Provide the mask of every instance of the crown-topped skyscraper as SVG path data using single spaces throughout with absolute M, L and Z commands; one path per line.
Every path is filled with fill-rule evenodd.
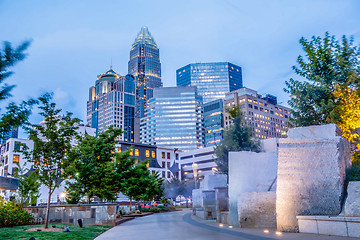
M 144 117 L 144 111 L 147 105 L 148 100 L 153 97 L 153 89 L 162 86 L 161 77 L 161 65 L 159 55 L 159 51 L 158 47 L 150 33 L 147 27 L 142 27 L 135 40 L 132 46 L 130 53 L 130 59 L 128 63 L 128 73 L 133 75 L 136 80 L 136 117 L 140 118 Z

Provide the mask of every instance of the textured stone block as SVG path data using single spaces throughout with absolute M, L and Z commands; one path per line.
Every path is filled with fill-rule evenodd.
M 276 192 L 249 192 L 247 193 L 243 193 L 238 196 L 238 202 L 239 226 L 245 228 L 276 228 L 276 208 L 275 210 L 276 202 Z
M 262 152 L 258 153 L 252 152 L 230 152 L 229 155 L 229 224 L 235 226 L 239 225 L 238 212 L 238 195 L 247 192 L 260 192 L 275 191 L 277 170 L 277 152 Z
M 360 181 L 349 182 L 349 184 L 347 189 L 348 195 L 345 204 L 345 209 L 344 213 L 346 217 L 360 217 Z
M 200 183 L 200 189 L 205 190 L 214 190 L 215 188 L 222 187 L 227 187 L 227 175 L 223 174 L 213 174 L 209 175 L 206 175 L 202 181 Z
M 283 139 L 279 139 L 278 160 L 278 171 L 276 201 L 277 223 L 278 230 L 285 231 L 299 231 L 296 215 L 337 215 L 340 213 L 343 196 L 343 186 L 347 167 L 350 166 L 350 147 L 349 142 L 341 137 L 336 136 L 336 129 L 335 125 L 301 128 L 305 136 L 313 138 L 309 139 L 298 138 L 296 139 L 289 138 Z M 288 135 L 294 137 L 302 135 L 297 128 L 297 135 L 292 134 Z M 316 134 L 323 134 L 327 137 L 332 137 L 326 140 Z M 324 134 L 325 129 L 330 132 L 329 127 L 333 133 Z
M 301 127 L 293 128 L 289 129 L 287 134 L 288 138 L 295 139 L 330 139 L 338 136 L 342 136 L 342 132 L 340 128 L 335 124 L 326 124 L 328 125 L 311 126 L 305 127 Z

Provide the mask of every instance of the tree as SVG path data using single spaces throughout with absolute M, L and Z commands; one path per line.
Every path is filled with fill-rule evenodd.
M 249 151 L 260 152 L 260 143 L 252 138 L 251 131 L 246 120 L 245 120 L 242 111 L 237 107 L 228 110 L 230 116 L 233 120 L 233 124 L 224 130 L 224 137 L 222 142 L 213 149 L 217 158 L 215 161 L 218 166 L 218 173 L 228 174 L 228 156 L 229 152 L 234 151 Z
M 39 193 L 40 183 L 38 177 L 37 172 L 31 169 L 28 169 L 18 163 L 17 164 L 17 171 L 15 171 L 14 177 L 18 179 L 19 180 L 19 184 L 18 188 L 17 193 L 19 197 L 18 202 L 21 206 L 25 207 L 29 205 L 35 205 L 37 201 L 37 199 L 40 195 Z
M 185 197 L 190 197 L 192 194 L 192 190 L 194 189 L 195 185 L 194 179 L 187 179 L 187 181 L 183 180 L 180 181 L 180 180 L 176 178 L 173 178 L 168 181 L 165 181 L 163 185 L 164 196 L 168 198 L 175 199 L 177 196 L 182 195 Z
M 90 204 L 91 198 L 95 196 L 109 200 L 115 200 L 118 192 L 120 191 L 124 175 L 127 173 L 128 169 L 132 164 L 127 158 L 129 156 L 128 152 L 119 153 L 115 151 L 116 138 L 122 133 L 121 129 L 116 129 L 112 127 L 103 132 L 101 132 L 95 137 L 87 135 L 79 137 L 76 147 L 71 152 L 69 155 L 69 160 L 71 163 L 71 169 L 69 173 L 75 181 L 72 183 L 68 182 L 68 193 L 87 197 Z
M 6 99 L 11 96 L 11 90 L 16 86 L 14 85 L 9 85 L 5 83 L 4 82 L 5 79 L 9 77 L 14 73 L 10 71 L 7 69 L 13 66 L 20 61 L 22 61 L 26 56 L 27 55 L 23 52 L 29 47 L 30 43 L 31 42 L 27 41 L 26 41 L 14 49 L 9 42 L 4 42 L 4 48 L 0 53 L 0 83 L 1 87 L 0 94 L 0 100 L 2 100 Z
M 128 177 L 124 179 L 124 183 L 122 187 L 122 193 L 130 198 L 130 211 L 132 207 L 132 200 L 140 201 L 141 200 L 148 201 L 152 200 L 156 196 L 162 197 L 162 191 L 161 186 L 163 182 L 162 178 L 159 177 L 159 174 L 155 173 L 156 174 L 151 174 L 147 168 L 148 161 L 144 161 L 144 162 L 133 165 L 133 168 L 131 168 L 127 175 Z
M 4 47 L 2 51 L 0 51 L 0 101 L 9 98 L 11 95 L 11 91 L 16 85 L 10 85 L 4 82 L 4 81 L 14 73 L 8 69 L 12 67 L 17 63 L 22 60 L 26 57 L 25 50 L 29 47 L 30 43 L 28 40 L 14 49 L 9 42 L 4 42 Z M 33 106 L 37 101 L 30 99 L 29 101 L 23 101 L 19 106 L 12 102 L 6 108 L 6 113 L 2 114 L 0 120 L 0 138 L 3 139 L 6 133 L 10 132 L 12 128 L 16 128 L 23 125 L 29 125 L 28 120 Z
M 44 117 L 43 124 L 34 125 L 28 129 L 29 133 L 30 139 L 34 141 L 34 147 L 31 151 L 28 147 L 24 146 L 22 150 L 27 160 L 32 163 L 41 183 L 45 185 L 48 189 L 48 197 L 45 222 L 45 228 L 48 228 L 49 209 L 51 197 L 55 189 L 59 187 L 61 182 L 68 177 L 67 173 L 68 173 L 69 162 L 66 155 L 72 150 L 72 142 L 77 135 L 77 130 L 79 122 L 79 119 L 71 118 L 72 114 L 68 113 L 64 116 L 60 116 L 61 110 L 56 108 L 56 104 L 52 102 L 52 98 L 51 94 L 45 94 L 39 98 L 41 104 L 39 107 L 41 111 L 40 115 Z
M 297 57 L 298 66 L 293 66 L 293 69 L 303 80 L 296 80 L 292 78 L 286 82 L 285 92 L 289 93 L 292 96 L 288 103 L 291 107 L 292 118 L 290 119 L 293 126 L 302 126 L 317 125 L 331 123 L 337 124 L 343 130 L 343 137 L 356 144 L 359 138 L 358 129 L 360 125 L 360 90 L 359 86 L 360 82 L 360 54 L 358 49 L 353 43 L 353 38 L 349 39 L 345 36 L 339 41 L 328 33 L 326 33 L 324 38 L 313 36 L 310 41 L 304 38 L 299 39 L 304 51 L 306 55 Z

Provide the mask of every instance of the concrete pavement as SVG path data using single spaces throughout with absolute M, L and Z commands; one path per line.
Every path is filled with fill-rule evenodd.
M 204 221 L 196 217 L 192 216 L 189 210 L 175 212 L 154 214 L 149 216 L 134 219 L 134 220 L 124 223 L 109 230 L 97 237 L 96 240 L 115 240 L 119 239 L 124 240 L 167 240 L 172 239 L 176 240 L 180 239 L 183 240 L 187 239 L 192 240 L 231 240 L 235 239 L 246 240 L 260 240 L 283 239 L 300 240 L 300 239 L 323 240 L 334 240 L 357 239 L 359 238 L 353 238 L 329 236 L 309 234 L 291 233 L 282 233 L 282 235 L 276 235 L 274 230 L 268 233 L 264 233 L 262 229 L 241 229 L 236 227 L 230 228 L 226 225 L 221 227 L 215 222 Z

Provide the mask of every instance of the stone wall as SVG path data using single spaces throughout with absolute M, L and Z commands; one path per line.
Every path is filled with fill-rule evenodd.
M 82 205 L 50 206 L 49 221 L 51 223 L 57 223 L 78 224 L 78 219 L 82 219 L 84 225 L 91 225 L 95 224 L 98 225 L 102 225 L 115 226 L 116 214 L 116 208 L 117 204 L 107 204 L 99 205 L 86 204 Z M 27 210 L 34 215 L 35 218 L 41 221 L 45 221 L 46 210 L 46 206 L 37 206 L 35 207 L 27 207 Z
M 343 186 L 345 178 L 346 169 L 351 165 L 350 160 L 350 146 L 348 141 L 339 136 L 341 132 L 337 126 L 333 124 L 328 125 L 289 129 L 288 138 L 283 139 L 279 139 L 278 158 L 278 171 L 276 197 L 277 229 L 283 231 L 299 231 L 296 215 L 337 215 L 340 213 L 343 196 Z
M 223 174 L 212 174 L 210 175 L 206 175 L 202 181 L 200 183 L 200 189 L 205 190 L 213 190 L 218 187 L 227 187 L 227 175 Z
M 348 195 L 345 203 L 345 207 L 344 211 L 345 217 L 360 217 L 360 181 L 352 181 L 354 182 L 349 182 L 349 184 L 347 190 Z
M 252 152 L 230 152 L 229 155 L 229 224 L 237 226 L 239 225 L 238 210 L 238 195 L 247 192 L 262 192 L 275 191 L 277 170 L 277 162 L 276 141 L 273 141 L 267 148 L 273 152 L 262 152 L 258 153 Z
M 275 208 L 276 202 L 276 192 L 249 192 L 240 194 L 238 198 L 238 211 L 240 227 L 245 228 L 276 228 L 276 212 Z

